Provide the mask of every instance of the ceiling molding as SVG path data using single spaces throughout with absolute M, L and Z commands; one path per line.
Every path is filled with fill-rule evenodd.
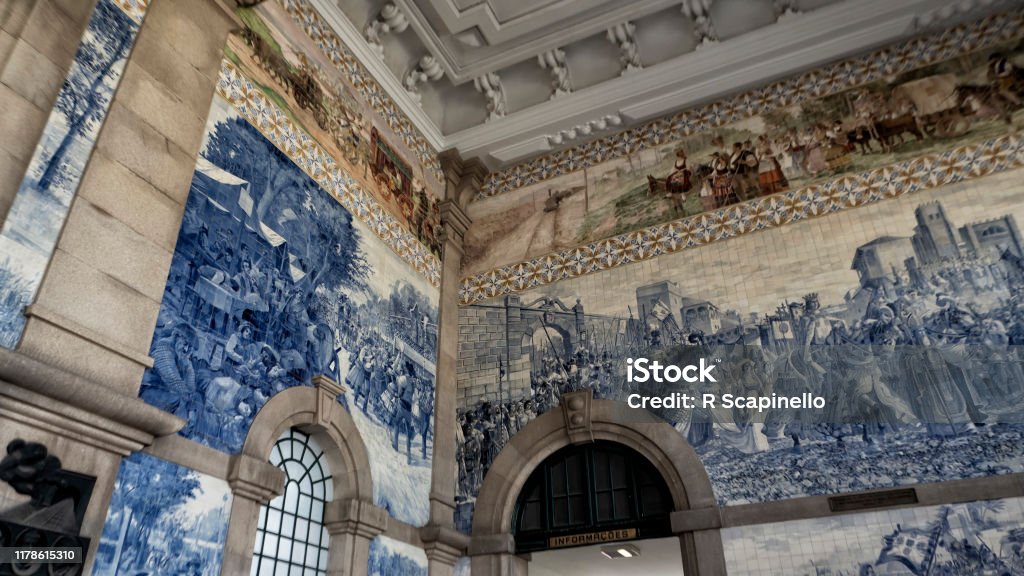
M 788 14 L 775 23 L 699 49 L 615 78 L 565 94 L 451 134 L 446 136 L 375 50 L 332 0 L 308 0 L 435 150 L 457 149 L 463 158 L 480 158 L 490 169 L 503 169 L 537 156 L 577 146 L 609 132 L 578 134 L 576 139 L 564 138 L 576 128 L 601 117 L 621 116 L 623 123 L 615 130 L 626 130 L 648 121 L 759 86 L 908 39 L 923 32 L 944 28 L 991 13 L 1015 0 L 973 0 L 948 11 L 948 0 L 848 0 L 799 14 Z M 420 10 L 412 0 L 394 0 L 407 15 L 420 40 L 434 35 L 432 28 L 422 29 L 424 19 L 412 15 Z M 519 46 L 530 60 L 546 50 L 541 44 Z M 559 47 L 571 43 L 575 36 L 571 30 L 560 37 Z M 651 6 L 677 3 L 669 0 L 649 0 Z M 437 58 L 444 68 L 448 59 Z
M 642 70 L 515 112 L 505 119 L 469 128 L 446 136 L 447 145 L 458 149 L 463 156 L 484 158 L 493 167 L 509 163 L 508 157 L 499 159 L 489 153 L 493 149 L 530 151 L 526 142 L 535 142 L 538 134 L 553 135 L 596 117 L 619 114 L 628 120 L 623 128 L 750 88 L 759 86 L 912 37 L 917 30 L 918 15 L 943 4 L 943 0 L 919 0 L 895 2 L 891 0 L 858 0 L 829 6 L 813 12 L 789 16 L 772 26 L 762 28 L 724 42 L 716 43 Z
M 342 41 L 393 100 L 400 109 L 419 130 L 432 148 L 439 151 L 447 147 L 446 140 L 438 127 L 429 117 L 418 102 L 415 96 L 409 93 L 391 70 L 387 67 L 375 48 L 368 43 L 362 34 L 331 0 L 308 0 L 321 17 L 335 32 Z
M 553 149 L 549 136 L 540 135 L 503 148 L 496 149 L 491 151 L 490 156 L 501 162 L 510 162 L 528 155 L 549 151 Z
M 413 29 L 431 53 L 438 56 L 450 81 L 457 85 L 468 82 L 489 71 L 494 71 L 528 60 L 535 59 L 537 55 L 557 48 L 561 48 L 594 35 L 604 34 L 607 29 L 629 20 L 633 20 L 678 5 L 680 0 L 632 0 L 628 2 L 602 3 L 611 6 L 605 13 L 579 20 L 575 24 L 566 18 L 547 13 L 545 20 L 565 23 L 570 26 L 533 34 L 526 34 L 526 41 L 520 41 L 511 31 L 500 35 L 485 36 L 491 46 L 496 47 L 516 39 L 514 45 L 504 46 L 494 54 L 469 63 L 460 62 L 459 57 L 431 26 L 430 19 L 424 12 L 420 5 L 432 6 L 436 3 L 411 0 L 393 0 L 407 15 Z M 451 28 L 445 20 L 445 25 L 453 33 L 479 25 L 474 21 L 474 25 Z M 578 2 L 566 2 L 565 9 L 570 12 L 579 10 Z M 447 0 L 441 0 L 437 3 L 448 4 Z

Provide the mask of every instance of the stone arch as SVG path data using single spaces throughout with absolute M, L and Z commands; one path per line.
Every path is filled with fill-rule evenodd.
M 345 390 L 329 378 L 314 377 L 314 387 L 292 387 L 273 396 L 262 408 L 252 422 L 241 452 L 231 458 L 228 480 L 233 492 L 232 508 L 226 541 L 222 574 L 247 574 L 250 570 L 260 508 L 284 490 L 284 474 L 269 463 L 270 452 L 281 435 L 288 429 L 296 428 L 313 436 L 324 451 L 333 479 L 333 500 L 327 504 L 324 513 L 324 525 L 330 534 L 328 573 L 357 574 L 366 570 L 370 539 L 386 530 L 388 513 L 373 504 L 373 489 L 368 452 L 354 421 L 336 398 Z
M 674 505 L 673 528 L 680 538 L 684 557 L 684 568 L 687 574 L 724 574 L 724 556 L 719 532 L 720 518 L 710 479 L 697 453 L 681 434 L 665 422 L 654 419 L 638 419 L 635 410 L 620 402 L 587 399 L 586 437 L 595 440 L 608 440 L 631 448 L 649 460 L 669 486 Z M 516 556 L 512 525 L 515 503 L 525 483 L 533 471 L 548 457 L 565 446 L 579 442 L 579 425 L 568 426 L 570 409 L 563 406 L 536 418 L 511 438 L 488 469 L 476 501 L 472 529 L 473 576 L 524 574 L 525 560 Z M 591 395 L 589 390 L 575 394 Z
M 521 338 L 520 342 L 522 358 L 528 361 L 535 350 L 535 342 L 538 333 L 542 331 L 551 330 L 558 334 L 561 341 L 561 347 L 556 351 L 564 362 L 571 357 L 575 339 L 567 329 L 561 325 L 556 323 L 545 325 L 539 322 L 530 322 L 521 327 Z
M 372 482 L 368 452 L 354 421 L 346 410 L 335 401 L 327 406 L 319 394 L 330 394 L 316 388 L 300 386 L 287 389 L 272 397 L 256 415 L 249 430 L 241 453 L 261 461 L 267 461 L 271 450 L 281 435 L 290 428 L 297 428 L 315 437 L 327 455 L 334 480 L 335 499 L 355 499 L 373 502 Z

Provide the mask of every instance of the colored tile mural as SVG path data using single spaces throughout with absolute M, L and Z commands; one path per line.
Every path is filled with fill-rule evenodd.
M 460 309 L 458 498 L 457 525 L 470 530 L 473 501 L 490 464 L 510 438 L 535 417 L 557 406 L 563 392 L 588 388 L 599 398 L 622 401 L 637 388 L 625 382 L 626 357 L 648 357 L 683 365 L 705 358 L 720 359 L 718 393 L 792 396 L 807 391 L 831 402 L 824 418 L 811 421 L 794 409 L 773 409 L 759 416 L 746 411 L 718 409 L 657 412 L 687 439 L 704 462 L 720 506 L 1024 471 L 1024 347 L 1024 242 L 1017 223 L 1024 217 L 1024 171 L 1016 170 L 949 185 L 752 235 L 583 276 Z M 697 394 L 705 390 L 699 384 L 672 390 Z
M 255 414 L 272 396 L 292 386 L 310 385 L 312 376 L 323 374 L 349 386 L 341 401 L 350 411 L 370 455 L 376 503 L 403 521 L 422 526 L 428 518 L 438 304 L 439 292 L 415 273 L 366 227 L 225 101 L 215 97 L 186 207 L 151 348 L 155 366 L 144 374 L 140 395 L 145 401 L 188 421 L 179 434 L 227 453 L 239 452 Z
M 1012 498 L 940 506 L 920 507 L 728 529 L 722 531 L 727 569 L 730 574 L 753 576 L 826 576 L 888 576 L 919 575 L 942 576 L 985 575 L 1015 576 L 1024 574 L 1024 499 Z
M 368 571 L 368 576 L 427 576 L 428 560 L 425 552 L 421 549 L 405 543 L 382 536 L 378 536 L 371 541 L 369 550 Z
M 235 65 L 225 59 L 222 64 L 216 92 L 230 103 L 239 114 L 259 129 L 261 133 L 298 165 L 326 191 L 332 194 L 341 204 L 418 273 L 422 275 L 434 286 L 440 285 L 440 260 L 396 219 L 376 198 L 359 187 L 327 152 L 322 146 L 299 128 L 283 110 L 270 100 L 258 86 L 243 76 Z
M 443 195 L 444 181 L 435 152 L 419 137 L 413 135 L 411 126 L 394 126 L 373 104 L 380 96 L 379 85 L 373 95 L 369 84 L 377 85 L 350 53 L 325 55 L 324 46 L 315 43 L 289 13 L 289 8 L 296 9 L 290 2 L 265 2 L 254 8 L 240 8 L 238 14 L 246 25 L 241 34 L 230 36 L 226 56 L 303 130 L 327 150 L 353 181 L 349 184 L 369 191 L 408 230 L 435 255 L 440 255 L 438 201 Z
M 116 480 L 110 506 L 93 567 L 93 574 L 100 576 L 125 574 L 215 576 L 220 572 L 232 498 L 230 488 L 226 482 L 142 453 L 137 453 L 123 460 Z
M 0 232 L 0 334 L 0 347 L 13 348 L 18 344 L 25 324 L 24 309 L 35 298 L 86 165 L 144 15 L 145 3 L 108 0 L 99 0 L 94 10 L 51 114 Z
M 493 176 L 468 212 L 475 224 L 468 233 L 464 271 L 474 273 L 681 218 L 706 213 L 790 190 L 804 190 L 957 147 L 987 141 L 1015 130 L 1024 114 L 1024 49 L 1019 38 L 1024 12 L 1015 11 L 881 51 L 860 59 L 811 72 L 804 76 L 670 117 L 539 160 Z

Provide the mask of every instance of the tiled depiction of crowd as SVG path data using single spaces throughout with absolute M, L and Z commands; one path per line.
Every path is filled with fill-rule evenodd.
M 722 530 L 728 572 L 755 576 L 767 576 L 777 574 L 853 575 L 862 576 L 911 574 L 937 576 L 983 575 L 1016 576 L 1024 574 L 1024 531 L 1021 527 L 1022 499 L 1013 498 L 939 506 L 919 507 Z
M 192 183 L 151 350 L 155 365 L 144 375 L 141 398 L 188 421 L 180 434 L 222 451 L 238 452 L 256 413 L 274 395 L 295 385 L 310 385 L 313 376 L 325 375 L 350 387 L 343 397 L 374 460 L 387 460 L 389 466 L 429 469 L 437 315 L 436 292 L 266 139 L 218 99 L 211 114 L 211 126 Z M 399 485 L 374 473 L 378 504 L 389 502 L 408 513 L 408 506 L 427 507 L 426 491 L 415 478 Z M 397 478 L 409 475 L 392 471 Z
M 827 410 L 811 419 L 807 410 L 775 409 L 762 414 L 740 409 L 659 411 L 698 450 L 722 504 L 749 502 L 1011 472 L 1024 470 L 1022 411 L 1024 396 L 1024 246 L 1013 215 L 955 228 L 940 203 L 930 202 L 916 207 L 914 236 L 882 236 L 857 248 L 851 262 L 861 281 L 835 305 L 823 306 L 817 293 L 782 301 L 774 312 L 761 316 L 721 310 L 712 302 L 682 296 L 672 281 L 651 282 L 636 287 L 636 298 L 618 318 L 588 314 L 572 334 L 547 329 L 547 338 L 535 339 L 530 359 L 530 389 L 520 397 L 506 392 L 502 403 L 494 396 L 458 411 L 461 439 L 458 453 L 460 526 L 468 530 L 471 504 L 490 465 L 509 439 L 536 416 L 556 407 L 562 394 L 589 387 L 597 398 L 623 401 L 638 388 L 625 382 L 626 358 L 642 356 L 681 365 L 698 363 L 700 358 L 720 360 L 714 392 L 745 396 L 814 394 L 828 399 Z M 712 389 L 681 383 L 672 390 L 699 394 Z M 540 309 L 568 308 L 555 299 L 541 297 Z

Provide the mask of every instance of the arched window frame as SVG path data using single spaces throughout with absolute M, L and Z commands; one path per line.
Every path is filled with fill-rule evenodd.
M 327 529 L 324 525 L 324 511 L 333 498 L 333 480 L 325 453 L 313 436 L 293 428 L 286 431 L 273 446 L 269 460 L 271 464 L 281 469 L 286 475 L 285 492 L 260 508 L 251 572 L 253 576 L 325 575 L 327 571 L 330 541 Z M 289 544 L 286 550 L 281 545 L 285 540 Z

